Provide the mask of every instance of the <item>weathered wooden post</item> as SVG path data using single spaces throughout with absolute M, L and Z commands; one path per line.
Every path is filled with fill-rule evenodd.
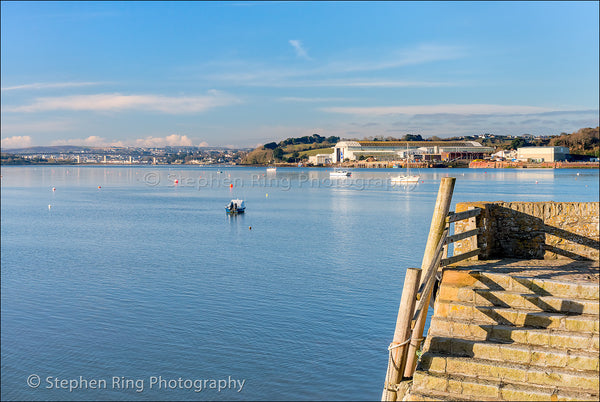
M 396 324 L 393 340 L 389 348 L 390 349 L 388 366 L 384 388 L 382 395 L 382 401 L 396 401 L 397 397 L 396 385 L 400 382 L 404 368 L 404 364 L 408 347 L 407 342 L 410 338 L 411 331 L 410 326 L 414 310 L 416 299 L 416 293 L 420 282 L 420 278 L 422 270 L 417 268 L 408 268 L 406 272 Z
M 446 177 L 441 180 L 428 238 L 421 267 L 422 270 L 426 270 L 435 257 L 435 251 L 446 226 L 446 220 L 450 207 L 456 178 L 450 177 Z M 428 309 L 424 307 L 420 315 L 416 320 L 408 350 L 404 373 L 403 377 L 412 377 L 417 364 L 416 353 L 420 347 Z M 430 294 L 426 294 L 425 306 L 429 305 Z

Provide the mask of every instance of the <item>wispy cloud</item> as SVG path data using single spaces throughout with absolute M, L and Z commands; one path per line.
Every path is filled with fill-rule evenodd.
M 31 146 L 32 140 L 31 136 L 12 136 L 10 137 L 2 138 L 0 147 L 3 149 L 16 148 L 22 148 Z
M 66 88 L 79 87 L 99 85 L 103 83 L 97 82 L 60 82 L 58 83 L 36 83 L 17 85 L 5 87 L 1 88 L 1 91 L 29 90 L 38 90 L 49 89 Z
M 305 50 L 301 41 L 299 40 L 289 40 L 289 42 L 295 50 L 297 57 L 308 60 L 311 60 L 311 58 L 308 54 L 306 50 Z
M 125 95 L 117 93 L 112 94 L 77 95 L 57 97 L 39 97 L 32 103 L 27 105 L 7 107 L 2 110 L 6 112 L 21 112 L 25 113 L 64 110 L 77 111 L 94 111 L 98 112 L 106 111 L 141 110 L 173 114 L 180 114 L 202 112 L 212 108 L 230 105 L 242 102 L 237 98 L 219 91 L 211 90 L 204 96 L 187 96 L 179 97 L 156 95 Z
M 460 115 L 476 115 L 507 114 L 526 114 L 550 112 L 557 109 L 533 106 L 503 105 L 479 104 L 459 105 L 461 104 L 447 104 L 445 105 L 426 105 L 404 106 L 363 107 L 327 107 L 320 109 L 327 112 L 360 115 L 370 115 L 374 116 L 381 115 L 392 115 L 396 114 L 409 115 L 457 114 Z
M 281 97 L 278 101 L 289 102 L 302 102 L 309 103 L 330 102 L 353 101 L 357 99 L 345 98 L 339 98 L 331 97 L 333 98 L 321 97 Z
M 340 72 L 358 72 L 377 71 L 427 63 L 457 59 L 465 57 L 467 53 L 465 48 L 454 46 L 430 44 L 420 44 L 413 47 L 388 52 L 385 57 L 373 57 L 366 60 L 364 56 L 356 60 L 345 60 L 341 62 L 333 62 L 327 65 L 327 68 Z
M 46 120 L 36 121 L 14 121 L 10 122 L 6 119 L 3 118 L 1 124 L 1 131 L 5 133 L 18 134 L 36 134 L 41 133 L 62 132 L 71 130 L 75 128 L 74 122 L 67 119 Z
M 238 85 L 258 87 L 410 87 L 429 87 L 452 86 L 459 84 L 440 81 L 407 79 L 403 80 L 393 79 L 373 79 L 369 73 L 388 70 L 397 75 L 395 70 L 407 66 L 412 66 L 427 63 L 440 62 L 465 57 L 467 50 L 461 47 L 429 44 L 393 51 L 379 53 L 371 56 L 363 54 L 357 55 L 332 56 L 329 61 L 314 63 L 309 67 L 278 66 L 246 60 L 207 63 L 200 68 L 206 71 L 202 74 L 202 78 L 223 82 L 229 85 Z M 296 41 L 294 46 L 300 58 L 304 49 L 300 41 Z
M 314 88 L 421 88 L 450 87 L 462 85 L 460 83 L 425 81 L 398 81 L 388 80 L 382 81 L 349 79 L 345 80 L 316 79 L 312 80 L 294 80 L 278 79 L 273 76 L 265 80 L 252 80 L 239 84 L 252 87 L 295 88 L 305 88 L 309 87 Z

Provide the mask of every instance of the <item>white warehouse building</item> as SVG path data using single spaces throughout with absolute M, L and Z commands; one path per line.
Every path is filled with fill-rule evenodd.
M 568 159 L 569 151 L 569 147 L 551 146 L 544 147 L 523 147 L 517 149 L 517 159 L 526 161 L 545 162 L 551 162 L 564 161 Z
M 482 146 L 480 143 L 473 141 L 341 141 L 336 144 L 334 150 L 332 157 L 332 162 L 336 163 L 347 159 L 351 161 L 359 160 L 361 155 L 366 158 L 373 157 L 379 160 L 394 160 L 405 159 L 408 153 L 410 159 L 437 160 L 471 159 L 481 159 L 485 156 L 491 154 L 494 150 L 494 148 Z

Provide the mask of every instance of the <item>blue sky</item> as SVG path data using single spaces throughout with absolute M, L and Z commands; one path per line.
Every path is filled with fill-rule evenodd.
M 248 146 L 316 133 L 351 138 L 401 136 L 408 133 L 443 137 L 489 133 L 505 135 L 536 134 L 553 135 L 599 125 L 599 2 L 160 2 L 1 2 L 1 127 L 2 149 L 38 145 L 181 145 Z

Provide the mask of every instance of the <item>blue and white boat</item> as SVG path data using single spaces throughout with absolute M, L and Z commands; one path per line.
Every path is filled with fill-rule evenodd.
M 245 212 L 245 201 L 240 199 L 232 199 L 229 204 L 228 203 L 225 207 L 226 211 L 228 214 L 240 214 Z

